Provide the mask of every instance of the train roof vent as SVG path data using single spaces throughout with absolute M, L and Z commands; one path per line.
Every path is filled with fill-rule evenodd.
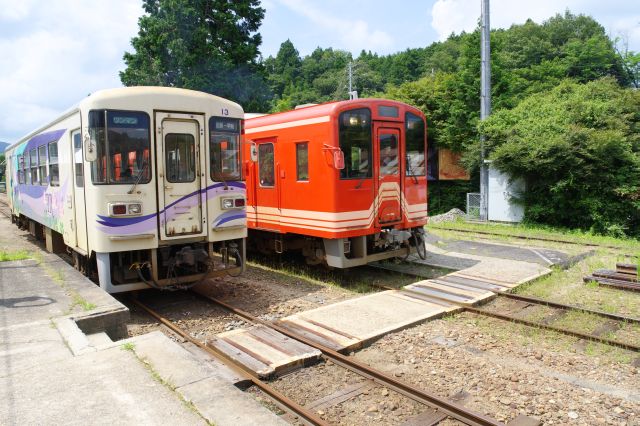
M 317 103 L 305 103 L 307 104 L 296 105 L 294 109 L 296 110 L 305 108 L 318 105 Z

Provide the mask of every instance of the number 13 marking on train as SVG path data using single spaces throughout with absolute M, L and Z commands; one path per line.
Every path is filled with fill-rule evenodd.
M 221 115 L 226 116 L 230 115 L 229 114 L 229 112 L 227 108 L 222 108 L 221 111 Z

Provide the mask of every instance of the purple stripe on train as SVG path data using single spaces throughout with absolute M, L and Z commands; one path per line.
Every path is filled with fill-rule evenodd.
M 189 209 L 198 205 L 198 196 L 201 196 L 203 202 L 208 199 L 227 194 L 230 195 L 237 195 L 242 194 L 245 188 L 245 184 L 241 182 L 229 182 L 225 185 L 224 183 L 217 183 L 210 186 L 201 191 L 195 191 L 170 204 L 158 213 L 132 218 L 117 218 L 98 215 L 97 223 L 103 226 L 99 228 L 102 232 L 109 234 L 123 234 L 147 232 L 156 229 L 158 216 L 164 214 L 166 220 L 171 220 L 185 211 L 178 211 L 178 209 Z M 214 220 L 217 225 L 241 218 L 246 217 L 246 213 L 235 210 L 224 213 Z

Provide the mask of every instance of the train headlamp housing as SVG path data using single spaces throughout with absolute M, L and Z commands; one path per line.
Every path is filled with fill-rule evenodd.
M 109 215 L 113 217 L 124 216 L 137 216 L 142 214 L 142 203 L 137 203 L 116 202 L 114 203 L 108 203 L 108 209 Z
M 244 208 L 246 204 L 245 199 L 244 197 L 240 197 L 228 198 L 226 197 L 221 199 L 221 209 L 225 210 L 234 209 L 239 209 Z

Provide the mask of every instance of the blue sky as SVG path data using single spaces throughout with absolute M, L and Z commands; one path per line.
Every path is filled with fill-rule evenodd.
M 117 73 L 125 67 L 121 55 L 130 49 L 130 39 L 138 33 L 137 21 L 142 12 L 141 2 L 134 0 L 0 0 L 0 141 L 13 141 L 51 120 L 90 93 L 99 89 L 121 86 Z M 479 16 L 480 0 L 400 0 L 393 2 L 382 0 L 263 0 L 266 14 L 260 31 L 263 37 L 262 52 L 264 56 L 275 55 L 282 41 L 290 39 L 302 55 L 310 54 L 317 46 L 348 50 L 357 55 L 363 48 L 383 55 L 413 47 L 424 47 L 451 34 L 474 29 Z M 640 51 L 640 9 L 636 0 L 538 0 L 534 2 L 521 0 L 491 0 L 491 27 L 506 27 L 532 18 L 536 23 L 569 9 L 575 13 L 586 13 L 599 21 L 611 35 L 627 38 L 631 50 Z

